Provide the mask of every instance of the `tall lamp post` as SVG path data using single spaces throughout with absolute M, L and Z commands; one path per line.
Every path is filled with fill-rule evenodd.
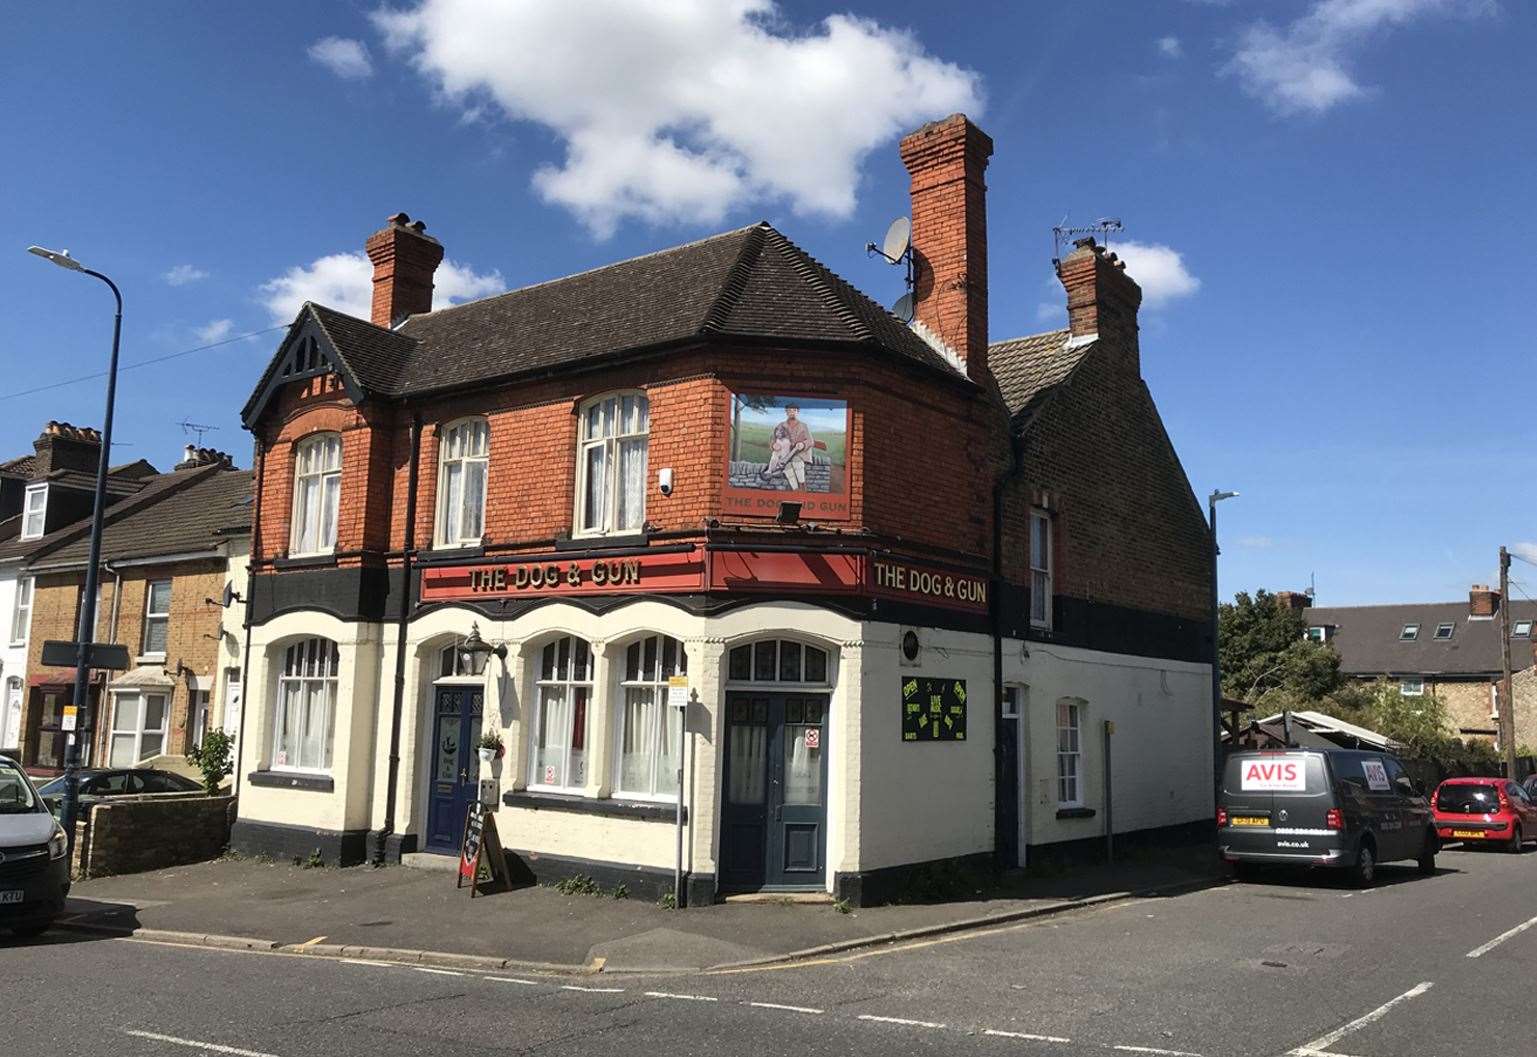
M 1209 526 L 1211 537 L 1211 578 L 1210 612 L 1212 641 L 1211 664 L 1211 705 L 1214 724 L 1213 740 L 1213 782 L 1214 796 L 1220 798 L 1223 758 L 1222 737 L 1222 704 L 1218 626 L 1219 620 L 1218 559 L 1220 551 L 1217 533 L 1217 503 L 1240 496 L 1236 491 L 1213 490 L 1208 497 Z
M 27 251 L 61 267 L 99 279 L 111 289 L 116 305 L 101 446 L 96 476 L 86 576 L 77 631 L 76 669 L 73 702 L 77 710 L 77 724 L 65 752 L 65 785 L 61 815 L 71 854 L 74 848 L 79 786 L 80 742 L 92 734 L 88 697 L 91 639 L 95 628 L 99 566 L 104 514 L 106 481 L 109 471 L 122 313 L 122 296 L 116 284 L 105 274 L 86 268 L 66 251 L 54 251 L 33 245 Z

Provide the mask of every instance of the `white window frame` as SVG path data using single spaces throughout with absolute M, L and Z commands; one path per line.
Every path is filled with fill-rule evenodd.
M 342 477 L 342 436 L 336 432 L 321 432 L 306 437 L 293 445 L 293 487 L 290 540 L 290 556 L 299 557 L 330 554 L 335 552 L 339 514 Z M 314 507 L 315 525 L 311 525 L 306 516 L 308 508 L 306 485 L 311 482 L 316 490 Z M 307 455 L 318 450 L 310 467 L 302 469 Z M 329 519 L 326 514 L 328 494 L 331 500 Z
M 1454 636 L 1456 627 L 1455 622 L 1440 622 L 1437 626 L 1433 636 L 1433 641 L 1450 641 Z
M 207 733 L 212 730 L 212 695 L 209 689 L 192 689 L 190 694 L 188 727 L 189 729 L 189 745 L 200 748 Z
M 649 457 L 649 402 L 645 393 L 637 389 L 607 393 L 585 402 L 578 408 L 575 505 L 573 520 L 573 535 L 577 537 L 596 537 L 638 533 L 644 529 Z M 616 517 L 620 495 L 619 456 L 621 445 L 637 441 L 641 443 L 640 494 L 640 509 L 633 524 L 620 525 Z M 602 510 L 594 525 L 588 525 L 586 505 L 589 488 L 589 464 L 592 452 L 601 448 L 603 452 Z M 626 407 L 625 401 L 635 401 L 639 426 L 627 432 L 619 432 L 621 425 L 617 424 L 610 429 L 607 423 L 617 423 Z M 598 436 L 591 435 L 591 415 L 595 411 L 599 412 Z
M 676 711 L 668 703 L 669 675 L 687 675 L 687 655 L 683 642 L 665 634 L 658 633 L 643 636 L 628 643 L 619 650 L 618 673 L 618 693 L 616 699 L 616 737 L 613 770 L 614 796 L 626 799 L 676 803 L 677 790 L 659 792 L 661 749 L 666 745 L 669 757 L 675 757 L 678 747 L 673 736 L 677 726 L 668 722 L 669 714 Z M 640 736 L 650 742 L 641 750 L 648 758 L 648 779 L 641 789 L 625 785 L 624 764 L 626 739 L 632 734 L 629 722 L 631 694 L 650 694 L 649 715 Z M 664 664 L 669 642 L 674 649 L 674 663 L 670 669 Z M 630 653 L 639 652 L 635 678 L 631 678 Z M 652 664 L 647 664 L 648 645 Z
M 595 680 L 596 658 L 590 642 L 575 634 L 559 636 L 542 643 L 531 657 L 534 686 L 529 733 L 529 789 L 569 794 L 584 794 L 591 762 L 593 718 L 597 706 Z M 547 783 L 539 769 L 539 741 L 546 709 L 552 703 L 551 696 L 558 691 L 563 694 L 565 709 L 564 754 L 560 764 L 561 783 Z M 582 734 L 582 768 L 579 780 L 572 780 L 578 692 L 586 692 Z M 561 677 L 558 658 L 562 641 L 569 643 L 565 675 Z M 555 662 L 548 678 L 544 664 L 545 650 L 555 650 Z M 586 668 L 582 673 L 577 670 L 577 657 L 585 652 Z
M 1408 677 L 1400 679 L 1400 692 L 1402 696 L 1409 697 L 1424 696 L 1424 678 Z
M 435 520 L 435 546 L 443 549 L 480 545 L 484 535 L 489 469 L 489 425 L 484 417 L 475 416 L 456 420 L 438 431 L 439 468 L 438 477 L 437 514 Z M 473 470 L 478 469 L 480 476 L 480 497 L 478 509 L 473 509 L 464 488 Z M 458 470 L 457 502 L 452 502 L 453 491 L 449 486 L 450 474 Z
M 1083 738 L 1085 703 L 1080 698 L 1058 698 L 1056 723 L 1057 727 L 1056 770 L 1057 782 L 1057 804 L 1059 809 L 1080 808 L 1084 806 L 1084 761 Z M 1064 748 L 1064 734 L 1070 735 L 1071 748 Z M 1072 761 L 1071 774 L 1063 765 Z M 1071 721 L 1064 726 L 1064 718 Z
M 166 740 L 168 735 L 172 696 L 171 690 L 157 691 L 125 691 L 113 694 L 113 716 L 107 744 L 107 763 L 109 767 L 134 767 L 157 755 L 164 755 L 167 750 Z M 114 750 L 118 737 L 133 736 L 132 761 L 125 763 L 117 762 L 114 757 Z M 149 728 L 145 725 L 150 699 L 162 700 L 159 728 Z M 124 702 L 131 699 L 138 703 L 137 718 L 134 726 L 120 726 Z M 144 740 L 147 734 L 160 738 L 158 751 L 144 754 Z
M 1031 609 L 1030 622 L 1032 627 L 1049 630 L 1052 626 L 1053 589 L 1053 519 L 1048 511 L 1034 507 L 1030 512 L 1027 547 L 1031 581 L 1030 586 Z M 1036 552 L 1036 533 L 1039 526 L 1044 536 L 1043 556 L 1038 560 Z M 1041 609 L 1041 615 L 1037 615 L 1037 606 Z
M 20 676 L 11 676 L 4 681 L 4 696 L 0 700 L 0 747 L 20 749 L 20 732 L 19 727 L 22 709 L 25 703 L 25 682 Z M 17 729 L 12 730 L 10 717 L 14 714 Z M 14 698 L 15 704 L 14 713 L 11 706 Z
M 1008 683 L 1003 686 L 1003 697 L 1000 703 L 1000 713 L 1002 719 L 1017 720 L 1022 718 L 1023 712 L 1022 704 L 1025 696 L 1025 688 L 1023 684 Z
M 1406 623 L 1402 625 L 1399 637 L 1399 641 L 1416 641 L 1420 628 L 1420 623 Z
M 1533 621 L 1529 620 L 1518 620 L 1513 622 L 1512 633 L 1512 638 L 1530 638 L 1532 633 Z
M 45 534 L 48 484 L 29 484 L 25 491 L 20 539 L 27 540 L 39 538 Z M 35 530 L 32 526 L 34 518 L 36 522 Z
M 35 578 L 28 576 L 18 577 L 12 616 L 9 641 L 12 646 L 24 645 L 28 639 L 35 588 Z
M 166 646 L 168 646 L 171 611 L 171 594 L 173 590 L 173 581 L 169 578 L 160 578 L 145 581 L 145 606 L 141 639 L 141 656 L 147 658 L 156 658 L 163 659 L 166 655 L 166 649 L 150 650 L 150 630 L 153 625 L 163 624 L 166 630 Z M 154 589 L 157 584 L 164 584 L 167 590 L 166 608 L 162 611 L 153 610 Z M 98 598 L 97 614 L 99 619 L 100 607 Z
M 271 751 L 271 770 L 329 774 L 332 767 L 340 661 L 340 651 L 337 643 L 321 635 L 290 642 L 284 649 L 283 663 L 278 675 L 274 700 Z M 284 734 L 287 698 L 290 692 L 296 693 L 301 723 L 314 724 L 315 716 L 307 707 L 312 698 L 312 689 L 320 688 L 320 703 L 324 715 L 319 718 L 325 729 L 321 760 L 294 763 L 287 759 Z M 296 748 L 302 747 L 303 733 L 296 733 L 293 740 Z
M 1326 643 L 1327 639 L 1327 628 L 1323 626 L 1310 626 L 1306 631 L 1305 636 L 1308 640 L 1317 643 Z

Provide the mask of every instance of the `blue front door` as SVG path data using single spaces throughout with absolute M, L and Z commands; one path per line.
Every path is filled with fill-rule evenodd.
M 823 743 L 829 700 L 827 694 L 735 693 L 727 694 L 727 741 L 720 877 L 723 887 L 737 890 L 822 888 L 825 878 L 827 757 Z
M 463 828 L 468 807 L 478 797 L 479 763 L 477 745 L 481 732 L 484 690 L 479 686 L 442 686 L 435 689 L 431 772 L 429 776 L 426 850 L 457 855 L 463 838 Z

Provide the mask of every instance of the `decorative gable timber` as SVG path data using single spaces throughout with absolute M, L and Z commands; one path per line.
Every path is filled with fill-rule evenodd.
M 333 374 L 339 378 L 349 398 L 357 404 L 369 394 L 329 334 L 315 305 L 306 302 L 292 325 L 242 412 L 242 423 L 252 429 L 271 401 L 285 386 L 297 381 Z

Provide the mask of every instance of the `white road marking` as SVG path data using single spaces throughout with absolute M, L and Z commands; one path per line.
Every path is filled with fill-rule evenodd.
M 1159 1055 L 1159 1057 L 1201 1057 L 1201 1055 L 1179 1050 L 1152 1047 L 1128 1045 L 1113 1045 L 1112 1049 L 1123 1052 Z
M 1533 917 L 1467 953 L 1466 958 L 1478 958 L 1503 942 L 1523 932 L 1537 924 L 1537 917 Z
M 824 1010 L 816 1008 L 774 1003 L 749 1001 L 744 1004 L 752 1007 L 785 1011 L 814 1015 L 823 1015 Z
M 410 966 L 408 967 L 418 972 L 438 975 L 459 976 L 465 975 L 463 972 L 448 970 L 417 966 Z
M 644 993 L 649 997 L 668 999 L 708 1002 L 717 1002 L 719 998 L 708 996 L 694 995 L 653 991 L 649 991 Z
M 1428 981 L 1419 983 L 1408 991 L 1394 998 L 1366 1014 L 1334 1030 L 1291 1051 L 1288 1057 L 1316 1057 L 1331 1045 L 1347 1035 L 1379 1020 L 1397 1005 L 1426 992 L 1432 987 L 1434 983 Z
M 869 1015 L 859 1015 L 857 1019 L 869 1022 L 883 1023 L 931 1029 L 943 1029 L 946 1025 L 938 1023 L 909 1019 Z
M 1065 1044 L 1071 1043 L 1071 1038 L 1039 1034 L 988 1029 L 984 1029 L 985 1036 Z
M 401 968 L 410 968 L 400 963 L 363 959 L 358 959 L 349 958 L 338 960 L 343 964 L 376 967 Z
M 569 991 L 588 993 L 623 993 L 625 989 L 620 987 L 587 987 L 575 985 L 561 985 L 561 989 Z
M 495 976 L 485 976 L 484 979 L 499 982 L 503 982 L 527 986 L 545 986 L 538 981 L 516 978 L 510 978 Z
M 272 1054 L 213 1043 L 177 1037 L 153 1032 L 124 1029 L 125 1033 L 132 1036 L 217 1053 L 231 1055 L 235 1057 L 277 1057 Z

